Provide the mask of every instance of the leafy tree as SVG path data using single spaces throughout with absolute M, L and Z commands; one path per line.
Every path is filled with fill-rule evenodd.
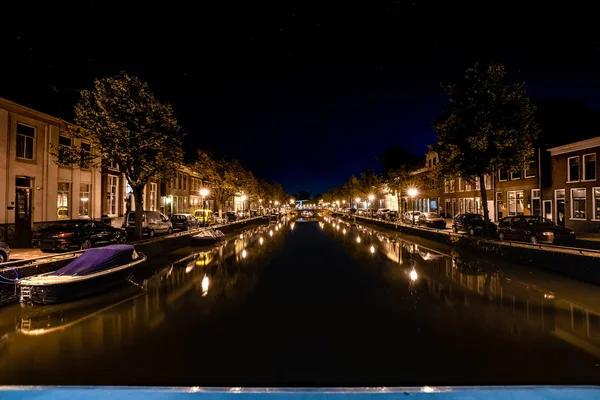
M 438 134 L 438 142 L 434 147 L 440 157 L 440 170 L 444 175 L 455 176 L 459 175 L 466 180 L 478 177 L 480 182 L 481 196 L 487 233 L 489 234 L 489 213 L 484 178 L 485 173 L 493 176 L 498 169 L 513 171 L 521 169 L 524 164 L 532 159 L 534 152 L 533 144 L 540 132 L 534 117 L 535 107 L 527 96 L 525 83 L 509 84 L 505 82 L 505 67 L 500 64 L 476 64 L 466 70 L 465 78 L 457 82 L 442 85 L 450 99 L 450 103 L 440 118 L 433 121 L 433 125 Z
M 58 163 L 76 163 L 83 165 L 100 160 L 116 163 L 120 172 L 123 173 L 134 193 L 136 210 L 143 211 L 143 189 L 151 178 L 159 177 L 163 178 L 170 177 L 182 161 L 182 131 L 178 124 L 171 106 L 158 100 L 150 90 L 147 84 L 136 77 L 122 72 L 118 75 L 95 80 L 93 89 L 80 91 L 81 98 L 75 109 L 75 122 L 78 126 L 63 124 L 61 134 L 68 134 L 74 137 L 95 137 L 95 152 L 77 151 L 65 152 L 56 147 L 50 150 L 56 157 Z M 136 212 L 136 236 L 142 237 L 142 212 Z
M 246 192 L 251 193 L 254 189 L 253 185 L 254 181 L 253 177 L 249 179 L 249 172 L 244 169 L 240 162 L 236 160 L 218 159 L 213 158 L 211 154 L 202 150 L 198 150 L 197 157 L 193 169 L 199 173 L 203 179 L 209 182 L 211 193 L 215 200 L 219 215 L 221 218 L 224 204 L 234 196 L 239 193 Z

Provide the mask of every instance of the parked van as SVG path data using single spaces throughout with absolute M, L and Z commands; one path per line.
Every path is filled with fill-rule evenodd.
M 214 211 L 205 209 L 206 210 L 195 210 L 194 215 L 194 216 L 198 222 L 202 225 L 207 225 L 213 222 L 213 212 Z
M 172 222 L 163 214 L 157 211 L 143 211 L 144 215 L 142 217 L 142 224 L 143 234 L 152 237 L 159 233 L 165 233 L 169 234 L 173 232 Z M 136 212 L 135 211 L 127 213 L 126 224 L 126 228 L 129 233 L 135 231 L 135 224 Z

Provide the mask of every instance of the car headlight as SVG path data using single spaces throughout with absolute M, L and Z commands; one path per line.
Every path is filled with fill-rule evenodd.
M 574 235 L 576 233 L 574 231 L 570 231 L 569 233 L 570 235 Z
M 553 235 L 553 232 L 542 232 L 542 235 L 547 236 Z

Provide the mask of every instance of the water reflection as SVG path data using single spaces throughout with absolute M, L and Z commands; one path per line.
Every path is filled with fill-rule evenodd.
M 345 227 L 340 234 L 336 228 L 326 231 L 345 242 L 344 229 L 356 234 L 354 246 L 367 246 L 369 254 L 379 253 L 394 272 L 394 265 L 400 267 L 400 274 L 390 273 L 394 277 L 404 276 L 412 283 L 423 282 L 423 286 L 418 284 L 415 289 L 441 302 L 444 306 L 457 311 L 463 309 L 467 314 L 486 322 L 494 332 L 503 331 L 511 337 L 521 339 L 525 334 L 540 333 L 557 338 L 600 359 L 600 300 L 589 298 L 572 301 L 574 293 L 568 293 L 563 297 L 542 287 L 543 283 L 532 284 L 526 275 L 507 277 L 498 262 L 451 250 L 445 253 L 407 241 L 397 234 L 384 234 L 357 224 L 331 218 L 326 218 L 331 227 L 341 224 Z M 575 286 L 590 287 L 583 283 L 571 282 Z

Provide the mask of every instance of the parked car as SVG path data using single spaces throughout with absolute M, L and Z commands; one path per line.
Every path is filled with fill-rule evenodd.
M 229 211 L 225 213 L 225 217 L 227 222 L 234 222 L 238 220 L 239 219 L 236 213 L 237 212 Z
M 153 237 L 159 233 L 165 233 L 170 234 L 173 230 L 172 222 L 163 214 L 157 211 L 144 211 L 142 218 L 142 227 L 143 235 L 148 235 L 149 237 Z M 128 233 L 133 234 L 135 230 L 135 220 L 136 212 L 135 211 L 127 213 L 126 226 Z
M 398 211 L 391 211 L 386 214 L 385 219 L 393 222 L 398 220 L 399 215 Z
M 552 221 L 540 216 L 513 216 L 504 218 L 499 222 L 498 233 L 499 240 L 506 240 L 527 241 L 533 243 L 562 244 L 569 245 L 574 243 L 576 239 L 575 232 L 570 229 L 554 224 Z
M 58 221 L 34 233 L 32 239 L 32 247 L 39 248 L 44 252 L 51 251 L 71 251 L 90 248 L 108 244 L 123 243 L 127 242 L 127 234 L 124 229 L 113 227 L 102 222 L 85 219 L 80 220 L 72 220 Z
M 419 215 L 417 221 L 418 225 L 422 225 L 433 228 L 441 229 L 446 227 L 446 221 L 438 214 L 434 212 L 424 212 Z
M 410 224 L 414 224 L 417 222 L 418 218 L 421 213 L 420 211 L 407 211 L 409 212 L 405 212 L 403 216 L 403 222 L 406 223 Z
M 178 229 L 186 231 L 192 229 L 199 227 L 200 223 L 198 221 L 193 215 L 189 214 L 174 214 L 171 219 L 173 229 Z
M 454 217 L 452 224 L 452 228 L 455 233 L 462 232 L 467 232 L 468 234 L 473 236 L 478 235 L 485 235 L 485 225 L 483 216 L 481 214 L 467 213 L 463 214 L 459 214 Z M 489 225 L 492 235 L 495 236 L 497 231 L 497 226 L 493 223 L 489 221 Z
M 208 225 L 213 222 L 214 217 L 213 215 L 213 211 L 211 210 L 206 209 L 202 210 L 195 210 L 194 212 L 194 216 L 201 226 L 205 226 Z
M 378 209 L 374 216 L 375 218 L 384 219 L 385 219 L 386 215 L 390 212 L 390 209 L 386 208 L 382 208 Z
M 11 251 L 9 245 L 4 242 L 0 242 L 0 263 L 7 262 L 10 260 L 10 255 Z

